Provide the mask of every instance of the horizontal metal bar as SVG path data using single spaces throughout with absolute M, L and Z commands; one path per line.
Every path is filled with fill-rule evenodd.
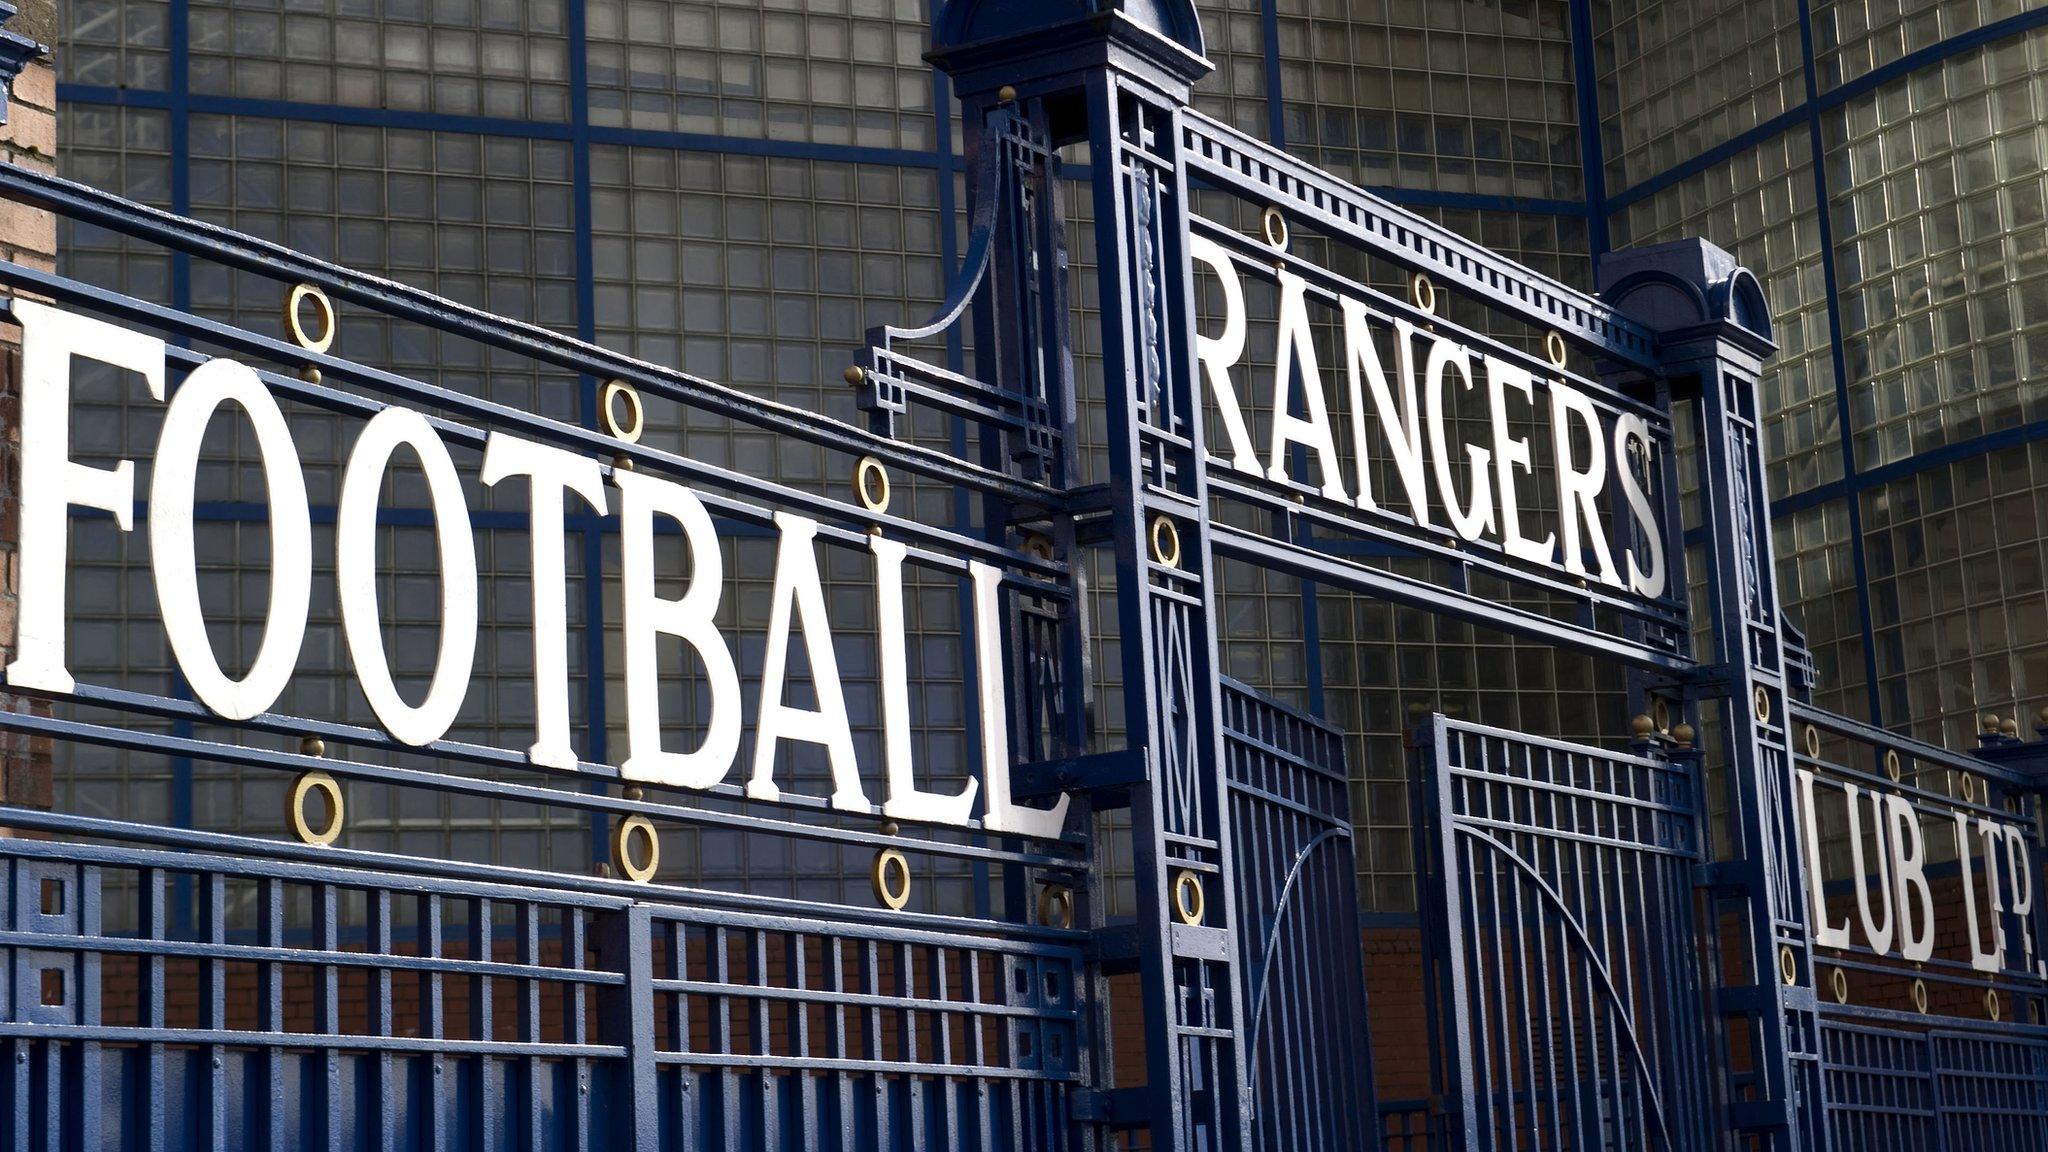
M 862 831 L 648 801 L 614 799 L 595 794 L 285 752 L 151 733 L 134 733 L 102 724 L 0 711 L 0 730 L 17 728 L 98 745 L 285 771 L 327 770 L 335 774 L 508 800 L 662 818 L 877 849 L 895 847 L 928 855 L 1016 863 L 1069 871 L 1082 866 L 1077 860 Z M 351 746 L 368 747 L 399 754 L 440 756 L 488 767 L 559 776 L 563 781 L 661 787 L 623 779 L 614 765 L 585 762 L 577 770 L 538 766 L 516 752 L 449 740 L 416 747 L 399 742 L 378 730 L 267 712 L 238 725 L 243 728 L 288 736 L 317 736 Z M 81 684 L 70 695 L 33 691 L 26 694 L 53 701 L 69 701 L 169 718 L 228 724 L 196 702 Z M 828 799 L 788 794 L 776 804 L 859 818 L 857 814 L 830 807 Z M 721 784 L 698 793 L 740 803 L 749 800 L 741 784 Z M 1049 843 L 1082 844 L 1079 837 Z M 883 820 L 878 806 L 866 815 Z
M 1236 470 L 1226 459 L 1208 456 L 1210 494 L 1292 518 L 1305 519 L 1326 528 L 1397 545 L 1411 555 L 1467 566 L 1480 572 L 1587 605 L 1615 610 L 1654 624 L 1682 630 L 1687 626 L 1682 608 L 1671 598 L 1646 599 L 1607 591 L 1606 586 L 1589 578 L 1582 588 L 1559 570 L 1509 558 L 1500 544 L 1490 541 L 1467 542 L 1446 532 L 1426 528 L 1397 513 L 1380 510 L 1370 512 L 1325 498 L 1319 489 L 1289 480 L 1278 481 Z
M 627 381 L 648 392 L 701 410 L 849 454 L 868 455 L 905 471 L 999 495 L 1015 503 L 1058 508 L 1062 497 L 1056 490 L 962 461 L 942 452 L 877 436 L 855 425 L 584 342 L 536 325 L 495 315 L 398 282 L 353 271 L 266 240 L 174 214 L 24 166 L 0 165 L 0 191 L 30 204 L 217 263 L 285 281 L 313 284 L 346 301 L 580 374 Z
M 1471 292 L 1502 311 L 1559 330 L 1560 334 L 1634 367 L 1654 373 L 1660 371 L 1652 332 L 1594 297 L 1500 257 L 1449 230 L 1324 173 L 1281 150 L 1193 110 L 1182 110 L 1182 158 L 1192 173 L 1232 192 L 1288 210 L 1345 242 L 1430 274 L 1442 283 Z
M 2022 969 L 2005 969 L 1995 974 L 1986 974 L 1974 968 L 1969 962 L 1931 957 L 1924 961 L 1884 963 L 1892 954 L 1875 952 L 1866 945 L 1852 943 L 1846 946 L 1826 945 L 1824 957 L 1820 947 L 1815 947 L 1814 964 L 1903 979 L 1924 978 L 1949 986 L 2012 991 L 2021 995 L 2039 995 L 2048 985 L 2048 978 Z
M 1999 1039 L 2020 1043 L 2035 1041 L 2048 1042 L 2048 1026 L 2026 1024 L 2016 1021 L 1980 1021 L 1965 1017 L 1926 1015 L 1911 1011 L 1829 1003 L 1818 997 L 1817 1010 L 1824 1028 L 1841 1026 L 1840 1020 L 1857 1020 L 1883 1024 L 1896 1024 L 1911 1032 L 1910 1039 L 1951 1034 L 1959 1038 L 1976 1041 Z
M 2035 781 L 2024 775 L 2011 773 L 1992 762 L 1948 750 L 1939 746 L 1895 733 L 1794 700 L 1788 700 L 1788 710 L 1792 719 L 1881 748 L 1896 750 L 1917 760 L 1929 762 L 1951 770 L 1985 776 L 2011 787 L 2022 789 L 2031 787 Z
M 426 879 L 444 894 L 457 886 L 466 894 L 562 904 L 603 904 L 613 911 L 633 903 L 647 903 L 657 916 L 681 908 L 691 912 L 773 914 L 808 923 L 815 932 L 834 925 L 857 926 L 891 940 L 906 932 L 933 932 L 959 939 L 1000 930 L 1013 951 L 1070 957 L 1081 934 L 1025 923 L 875 909 L 753 894 L 739 894 L 658 882 L 645 883 L 469 862 L 460 863 L 332 846 L 314 847 L 289 841 L 104 819 L 0 804 L 0 827 L 67 836 L 171 846 L 185 851 L 169 852 L 117 845 L 0 837 L 0 855 L 190 872 L 212 870 L 306 882 L 320 881 L 350 888 L 408 887 Z
M 1504 785 L 1622 807 L 1640 813 L 1652 813 L 1680 818 L 1685 824 L 1692 824 L 1697 816 L 1688 805 L 1667 803 L 1621 794 L 1530 777 L 1516 776 L 1500 772 L 1453 764 L 1446 769 L 1451 777 Z M 1554 826 L 1529 824 L 1508 822 L 1538 832 L 1550 831 Z M 1667 768 L 1675 783 L 1683 782 L 1684 774 Z
M 732 908 L 650 903 L 648 912 L 655 923 L 675 923 L 802 936 L 830 935 L 893 945 L 924 945 L 977 953 L 1029 955 L 1037 958 L 1079 961 L 1084 933 L 1077 929 L 1042 928 L 1033 933 L 1035 940 L 1028 942 L 1018 939 L 1019 924 L 996 920 L 958 920 L 941 932 L 905 926 L 885 917 L 873 925 L 835 920 L 820 921 L 815 915 L 740 911 Z
M 1361 303 L 1372 318 L 1388 323 L 1397 318 L 1431 329 L 1430 335 L 1448 335 L 1464 345 L 1531 371 L 1540 387 L 1558 379 L 1584 392 L 1597 409 L 1611 413 L 1625 412 L 1642 417 L 1667 444 L 1672 434 L 1669 414 L 1586 376 L 1568 370 L 1489 335 L 1456 324 L 1372 286 L 1286 253 L 1277 253 L 1261 240 L 1217 221 L 1191 215 L 1191 227 L 1234 250 L 1240 262 L 1267 282 L 1277 282 L 1276 270 L 1282 266 L 1303 279 L 1311 296 L 1330 304 L 1345 296 Z
M 331 411 L 367 416 L 387 405 L 345 393 L 325 383 L 332 378 L 384 395 L 435 406 L 593 455 L 607 471 L 620 456 L 695 484 L 708 484 L 823 517 L 861 523 L 859 529 L 821 522 L 820 535 L 843 545 L 865 549 L 868 528 L 885 528 L 920 544 L 911 552 L 919 561 L 953 569 L 965 568 L 964 555 L 1039 574 L 1046 582 L 1028 585 L 1033 595 L 1062 596 L 1062 566 L 1044 558 L 910 520 L 883 514 L 675 453 L 621 441 L 606 434 L 324 354 L 316 354 L 283 341 L 10 262 L 0 261 L 0 282 L 48 296 L 278 362 L 311 364 L 322 371 L 321 384 L 258 367 L 259 374 L 273 390 Z M 768 525 L 774 512 L 715 492 L 698 492 L 706 505 L 717 513 Z M 444 437 L 481 450 L 486 432 L 431 414 L 429 420 Z M 211 358 L 185 348 L 166 349 L 168 359 L 193 368 Z M 0 311 L 12 316 L 10 301 Z
M 1662 760 L 1540 736 L 1446 716 L 1440 721 L 1446 732 L 1468 734 L 1549 751 L 1574 755 L 1588 755 L 1616 763 L 1656 770 L 1676 775 L 1683 775 L 1683 771 L 1671 763 Z
M 497 1041 L 345 1034 L 178 1028 L 168 1029 L 126 1026 L 12 1023 L 0 1022 L 0 1038 L 50 1042 L 86 1042 L 128 1044 L 166 1044 L 238 1048 L 330 1050 L 467 1057 L 590 1059 L 624 1059 L 628 1049 L 620 1045 Z
M 1505 849 L 1510 848 L 1479 831 L 1483 829 L 1519 834 L 1538 834 L 1544 840 L 1613 848 L 1641 855 L 1659 856 L 1685 862 L 1697 861 L 1701 855 L 1697 849 L 1682 849 L 1555 827 L 1537 826 L 1460 813 L 1454 816 L 1453 822 L 1458 832 L 1466 836 Z
M 624 985 L 626 976 L 617 972 L 519 964 L 475 959 L 349 951 L 324 950 L 127 936 L 86 936 L 0 930 L 0 945 L 49 951 L 146 956 L 182 957 L 246 963 L 285 963 L 378 971 L 405 971 L 441 975 L 520 979 L 539 979 L 602 986 Z
M 653 1058 L 658 1064 L 723 1068 L 789 1069 L 793 1071 L 814 1074 L 839 1073 L 866 1073 L 951 1079 L 1037 1082 L 1057 1084 L 1077 1082 L 1079 1072 L 1051 1073 L 1042 1070 L 999 1066 L 890 1061 L 843 1057 L 759 1055 L 755 1054 L 657 1051 Z
M 1260 534 L 1218 524 L 1211 527 L 1210 538 L 1214 552 L 1329 586 L 1363 593 L 1504 632 L 1548 642 L 1579 652 L 1615 659 L 1637 667 L 1668 673 L 1684 672 L 1693 665 L 1687 657 L 1622 637 L 1562 621 L 1510 605 L 1493 602 L 1424 581 L 1368 567 Z
M 999 1002 L 953 1001 L 913 996 L 897 996 L 820 988 L 779 987 L 690 979 L 656 979 L 651 980 L 651 987 L 656 992 L 700 995 L 757 1001 L 954 1014 L 979 1018 L 1004 1018 L 1024 1020 L 1065 1019 L 1063 1015 Z

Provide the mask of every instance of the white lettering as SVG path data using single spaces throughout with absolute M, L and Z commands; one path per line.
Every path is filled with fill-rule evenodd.
M 1469 505 L 1459 506 L 1446 425 L 1445 383 L 1448 369 L 1455 368 L 1467 393 L 1474 388 L 1468 351 L 1447 341 L 1437 340 L 1432 349 L 1426 372 L 1427 415 L 1435 474 L 1446 512 L 1454 530 L 1466 541 L 1477 541 L 1494 527 L 1494 516 L 1490 482 L 1485 477 L 1492 454 L 1479 446 L 1467 444 Z
M 1525 403 L 1533 405 L 1533 376 L 1527 371 L 1491 357 L 1485 357 L 1485 365 L 1489 388 L 1489 408 L 1499 495 L 1501 546 L 1510 556 L 1545 565 L 1554 563 L 1554 535 L 1548 534 L 1539 542 L 1523 536 L 1519 514 L 1519 501 L 1514 472 L 1516 468 L 1534 475 L 1529 440 L 1510 435 L 1505 392 L 1510 389 L 1520 392 Z
M 164 418 L 152 475 L 149 530 L 153 573 L 167 640 L 194 695 L 213 712 L 232 720 L 247 720 L 268 710 L 286 688 L 300 654 L 308 617 L 312 575 L 312 532 L 307 493 L 297 448 L 275 400 L 253 368 L 218 358 L 194 370 L 176 392 Z M 263 640 L 256 658 L 241 681 L 226 676 L 216 659 L 203 615 L 196 566 L 193 508 L 201 443 L 212 416 L 226 403 L 236 404 L 247 414 L 254 432 L 267 488 L 271 562 L 269 602 Z
M 572 490 L 601 515 L 607 510 L 602 471 L 597 461 L 563 450 L 494 432 L 488 437 L 481 473 L 482 483 L 491 487 L 515 475 L 528 477 L 529 541 L 531 557 L 536 738 L 527 755 L 533 764 L 561 769 L 576 769 L 578 762 L 570 737 L 567 636 L 565 528 L 566 494 Z
M 865 812 L 870 806 L 861 784 L 813 546 L 818 523 L 808 518 L 778 511 L 774 516 L 780 535 L 762 680 L 752 776 L 746 792 L 755 799 L 776 800 L 781 794 L 773 779 L 777 751 L 782 740 L 798 740 L 824 746 L 834 781 L 833 808 Z M 817 709 L 796 708 L 783 703 L 786 661 L 793 610 L 803 634 Z
M 1275 392 L 1272 411 L 1268 479 L 1286 482 L 1290 477 L 1285 448 L 1296 442 L 1313 449 L 1322 477 L 1321 492 L 1328 500 L 1347 501 L 1324 394 L 1323 384 L 1307 314 L 1305 280 L 1283 269 L 1277 273 L 1281 284 L 1280 333 L 1274 376 Z M 1297 370 L 1300 375 L 1305 418 L 1293 415 L 1293 383 Z
M 1224 300 L 1224 326 L 1220 335 L 1213 338 L 1196 334 L 1197 360 L 1207 381 L 1232 451 L 1232 466 L 1255 476 L 1263 474 L 1230 372 L 1242 357 L 1246 346 L 1246 314 L 1243 289 L 1233 262 L 1222 246 L 1201 236 L 1190 236 L 1189 252 L 1193 260 L 1206 264 L 1215 272 Z
M 1608 585 L 1621 586 L 1597 507 L 1597 499 L 1605 484 L 1607 465 L 1598 414 L 1591 401 L 1582 392 L 1556 380 L 1550 384 L 1553 444 L 1563 562 L 1567 571 L 1580 576 L 1589 575 L 1584 562 L 1581 531 L 1582 521 L 1598 568 L 1597 578 Z M 1570 424 L 1575 415 L 1588 434 L 1589 456 L 1582 471 L 1577 467 Z
M 741 737 L 740 687 L 734 659 L 715 621 L 722 593 L 723 563 L 713 522 L 696 493 L 680 485 L 627 470 L 614 470 L 612 479 L 619 492 L 624 660 L 628 729 L 628 758 L 619 766 L 622 778 L 703 790 L 724 781 L 735 761 Z M 674 635 L 695 651 L 703 666 L 709 704 L 702 742 L 692 753 L 663 749 L 657 636 Z M 690 586 L 679 599 L 667 599 L 656 594 L 654 564 L 654 517 L 658 514 L 679 524 L 690 565 Z
M 7 667 L 7 682 L 21 688 L 70 693 L 75 686 L 65 659 L 66 593 L 70 506 L 109 511 L 123 533 L 132 529 L 134 490 L 132 461 L 122 460 L 111 470 L 79 465 L 70 460 L 70 372 L 74 355 L 141 374 L 153 398 L 162 400 L 166 391 L 164 342 L 91 318 L 73 315 L 17 295 L 12 300 L 13 315 L 22 328 L 21 376 L 18 616 L 15 655 Z
M 419 746 L 438 740 L 454 722 L 466 694 L 472 672 L 478 626 L 477 574 L 470 520 L 460 481 L 446 448 L 424 416 L 408 409 L 386 408 L 364 425 L 345 471 L 337 513 L 336 576 L 344 634 L 366 698 L 387 732 L 403 743 Z M 384 480 L 396 449 L 410 447 L 424 471 L 436 526 L 440 565 L 441 621 L 436 667 L 426 697 L 418 707 L 406 703 L 393 680 L 384 644 L 377 590 L 377 511 Z
M 876 561 L 880 658 L 887 785 L 884 815 L 898 819 L 958 825 L 967 823 L 980 782 L 970 777 L 961 793 L 949 795 L 918 790 L 914 779 L 908 683 L 907 642 L 903 609 L 902 569 L 907 550 L 902 543 L 871 535 L 868 542 Z

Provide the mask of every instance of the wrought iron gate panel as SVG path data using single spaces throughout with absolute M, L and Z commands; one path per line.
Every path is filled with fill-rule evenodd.
M 1252 1125 L 1255 1147 L 1272 1152 L 1360 1149 L 1373 1143 L 1374 1111 L 1349 791 L 1342 732 L 1231 680 L 1223 681 L 1226 770 L 1238 864 L 1234 878 L 1241 920 L 1235 948 L 1246 975 L 1246 1040 L 1254 1105 Z
M 1825 1020 L 1821 1030 L 1827 1102 L 1828 1139 L 1834 1152 L 1894 1152 L 1901 1149 L 1949 1149 L 1958 1152 L 2017 1152 L 2048 1147 L 2048 1037 L 1989 1031 L 1913 1031 Z
M 101 1149 L 226 1148 L 917 1148 L 1064 1149 L 1075 1145 L 1068 1099 L 1077 1082 L 1082 960 L 1078 946 L 1004 927 L 884 926 L 841 908 L 752 899 L 742 908 L 640 901 L 616 892 L 581 891 L 537 874 L 526 884 L 275 859 L 0 838 L 0 961 L 14 978 L 0 994 L 0 1147 Z
M 1535 738 L 1437 716 L 1422 735 L 1427 831 L 1438 910 L 1433 927 L 1444 1025 L 1447 1092 L 1460 1108 L 1463 1146 L 1469 1149 L 1643 1148 L 1687 1150 L 1711 1147 L 1710 1061 L 1697 963 L 1694 878 L 1699 842 L 1693 783 L 1682 765 Z

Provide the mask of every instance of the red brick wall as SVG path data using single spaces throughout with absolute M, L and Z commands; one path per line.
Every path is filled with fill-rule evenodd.
M 18 418 L 19 330 L 11 325 L 0 326 L 0 660 L 11 659 L 15 637 L 18 577 L 19 423 Z M 56 100 L 54 71 L 47 56 L 30 63 L 12 85 L 6 123 L 0 126 L 0 162 L 30 166 L 46 172 L 55 170 Z M 50 807 L 52 749 L 49 739 L 0 734 L 0 803 Z M 56 220 L 50 213 L 0 199 L 0 258 L 48 271 L 55 270 Z M 27 0 L 8 28 L 47 43 L 53 31 L 53 0 Z M 15 709 L 47 707 L 0 694 L 0 707 Z

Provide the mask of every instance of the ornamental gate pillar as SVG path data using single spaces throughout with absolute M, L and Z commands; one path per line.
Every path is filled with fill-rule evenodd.
M 1659 385 L 1622 373 L 1609 377 L 1619 387 L 1665 388 L 1672 411 L 1690 410 L 1698 448 L 1693 462 L 1706 614 L 1713 651 L 1696 654 L 1702 667 L 1668 687 L 1686 698 L 1703 739 L 1702 760 L 1724 775 L 1729 814 L 1727 839 L 1702 867 L 1708 920 L 1711 1005 L 1726 1047 L 1717 1060 L 1727 1128 L 1776 1150 L 1824 1148 L 1814 970 L 1793 787 L 1788 664 L 1776 582 L 1758 390 L 1763 363 L 1775 349 L 1768 309 L 1757 279 L 1726 252 L 1702 240 L 1687 240 L 1610 254 L 1599 266 L 1602 297 L 1657 334 L 1663 380 Z M 1740 946 L 1711 947 L 1732 931 Z
M 1244 1148 L 1250 1144 L 1250 1104 L 1243 1049 L 1243 979 L 1231 944 L 1236 915 L 1221 725 L 1201 401 L 1195 369 L 1186 171 L 1178 150 L 1191 83 L 1210 72 L 1195 11 L 1189 4 L 959 0 L 935 22 L 933 61 L 952 76 L 974 136 L 1003 113 L 1043 134 L 1043 146 L 1087 143 L 1103 375 L 1108 481 L 1075 510 L 1113 554 L 1126 753 L 1072 759 L 1059 784 L 1104 806 L 1129 804 L 1136 923 L 1109 928 L 1095 915 L 1097 960 L 1104 971 L 1134 971 L 1140 976 L 1146 1082 L 1094 1095 L 1081 1105 L 1087 1119 L 1150 1130 L 1153 1148 L 1179 1150 Z M 1050 316 L 1026 351 L 1067 364 L 1063 316 Z M 1062 244 L 1017 234 L 1006 241 L 1041 263 L 1065 261 Z M 1063 420 L 1069 443 L 1084 435 L 1070 404 Z M 1012 308 L 999 321 L 1025 324 L 1042 312 Z M 1000 353 L 1003 364 L 1018 362 L 1014 345 Z M 968 153 L 994 145 L 985 136 Z

